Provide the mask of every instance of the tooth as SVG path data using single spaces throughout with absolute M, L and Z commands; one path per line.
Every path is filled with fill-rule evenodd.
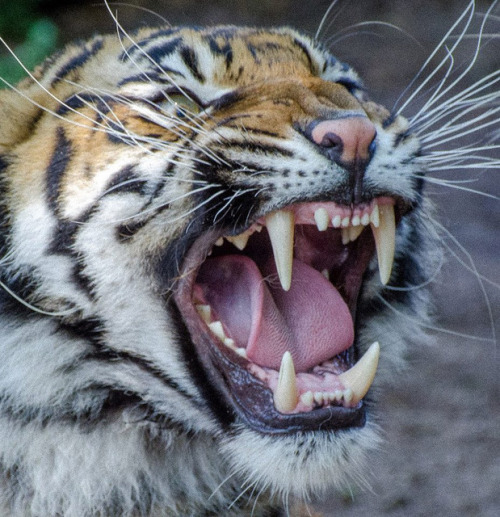
M 379 209 L 378 204 L 375 204 L 375 205 L 370 216 L 370 221 L 374 227 L 379 227 Z
M 233 339 L 225 337 L 223 340 L 225 346 L 226 345 L 228 348 L 235 349 L 235 343 Z
M 293 212 L 280 210 L 272 213 L 266 216 L 266 224 L 271 242 L 278 274 L 282 288 L 286 291 L 290 290 L 292 273 L 293 257 L 294 223 L 294 216 Z
M 328 269 L 323 269 L 321 272 L 322 275 L 328 280 L 330 280 L 330 275 Z
M 364 229 L 364 227 L 360 225 L 356 226 L 352 226 L 348 228 L 347 227 L 350 242 L 354 242 L 357 239 Z
M 394 257 L 395 245 L 395 218 L 393 205 L 383 205 L 379 207 L 380 223 L 378 227 L 373 224 L 371 225 L 374 236 L 376 245 L 379 268 L 381 282 L 386 285 L 390 279 Z
M 236 353 L 240 356 L 246 359 L 247 359 L 247 353 L 245 348 L 239 347 L 235 349 Z
M 208 325 L 213 334 L 217 337 L 223 342 L 226 337 L 225 332 L 224 332 L 222 324 L 220 321 L 214 321 Z
M 350 239 L 349 228 L 341 228 L 342 244 L 345 245 L 349 243 L 350 241 Z
M 226 236 L 226 239 L 230 242 L 241 251 L 245 249 L 246 246 L 250 236 L 251 235 L 247 232 L 246 232 L 239 235 L 233 236 Z
M 304 405 L 308 406 L 312 406 L 314 402 L 314 396 L 312 392 L 313 391 L 307 391 L 300 396 L 300 400 Z
M 320 231 L 325 231 L 328 227 L 329 222 L 329 218 L 328 213 L 325 208 L 321 207 L 322 208 L 317 209 L 314 214 L 314 218 L 318 229 Z
M 323 404 L 323 393 L 321 392 L 314 392 L 314 402 L 315 400 L 316 404 L 321 405 Z
M 361 224 L 364 226 L 367 226 L 369 224 L 370 220 L 370 215 L 367 213 L 366 213 L 362 216 L 361 220 Z
M 356 226 L 360 225 L 361 221 L 361 220 L 359 215 L 355 215 L 354 217 L 353 215 L 351 222 L 352 226 Z
M 211 322 L 211 309 L 210 305 L 206 305 L 200 304 L 195 306 L 198 313 L 204 322 L 208 324 Z
M 345 228 L 349 226 L 350 220 L 349 216 L 345 216 L 341 221 L 341 226 Z
M 341 225 L 341 219 L 340 215 L 336 215 L 336 216 L 332 218 L 332 224 L 334 228 L 339 228 Z
M 214 245 L 219 247 L 223 245 L 224 241 L 223 237 L 219 237 L 215 243 L 216 244 Z
M 346 404 L 347 402 L 348 406 L 353 400 L 354 396 L 352 389 L 348 388 L 344 391 L 343 396 L 343 398 Z
M 274 403 L 275 407 L 279 412 L 286 413 L 293 411 L 297 405 L 298 401 L 298 394 L 296 384 L 295 370 L 291 354 L 287 350 L 284 354 L 282 358 L 279 374 L 278 384 L 274 393 Z
M 342 401 L 343 396 L 343 392 L 341 390 L 337 390 L 334 392 L 335 400 L 338 402 Z
M 365 396 L 373 382 L 374 377 L 377 369 L 380 352 L 380 347 L 378 342 L 374 342 L 359 361 L 349 370 L 339 375 L 338 380 L 344 385 L 344 400 L 346 400 L 346 393 L 350 397 L 348 390 L 352 390 L 352 397 L 350 401 L 350 405 L 355 405 Z

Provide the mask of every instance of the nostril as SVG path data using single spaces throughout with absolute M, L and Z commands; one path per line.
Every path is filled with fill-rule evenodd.
M 332 132 L 328 132 L 323 136 L 321 141 L 319 145 L 326 148 L 334 148 L 342 153 L 343 143 L 342 138 L 338 135 Z
M 362 116 L 350 116 L 342 118 L 321 120 L 313 121 L 306 130 L 306 135 L 310 140 L 321 148 L 326 155 L 336 162 L 343 166 L 347 164 L 355 163 L 368 162 L 373 155 L 375 148 L 376 129 L 372 122 L 366 117 Z

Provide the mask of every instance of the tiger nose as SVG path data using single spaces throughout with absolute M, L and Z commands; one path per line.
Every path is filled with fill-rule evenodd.
M 311 124 L 307 133 L 310 140 L 320 146 L 328 157 L 343 167 L 350 168 L 355 164 L 367 164 L 373 154 L 374 142 L 376 135 L 376 131 L 375 127 L 368 118 L 361 116 L 352 116 L 344 118 L 315 122 Z

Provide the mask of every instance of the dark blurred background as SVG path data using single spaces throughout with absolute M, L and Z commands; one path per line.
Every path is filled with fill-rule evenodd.
M 490 282 L 500 283 L 500 187 L 499 168 L 495 170 L 456 171 L 442 172 L 439 177 L 455 180 L 472 180 L 463 186 L 486 192 L 496 199 L 444 186 L 430 185 L 428 190 L 437 205 L 437 218 L 460 243 L 466 254 L 449 239 L 443 239 L 446 246 L 450 246 L 443 269 L 434 282 L 438 317 L 432 346 L 410 351 L 410 369 L 401 376 L 383 400 L 386 445 L 373 457 L 366 475 L 372 490 L 361 490 L 354 485 L 350 491 L 329 494 L 316 505 L 330 516 L 453 516 L 498 517 L 500 513 L 500 428 L 499 351 L 493 335 L 500 333 L 500 288 Z M 468 4 L 467 0 L 371 0 L 355 1 L 344 0 L 337 3 L 324 25 L 320 40 L 330 45 L 335 55 L 353 65 L 362 74 L 372 98 L 391 107 L 444 34 Z M 126 30 L 149 24 L 190 24 L 201 25 L 225 23 L 252 25 L 290 25 L 314 35 L 331 2 L 327 0 L 156 0 L 131 0 L 109 4 L 111 9 Z M 88 37 L 97 32 L 115 32 L 115 23 L 101 0 L 0 0 L 0 34 L 28 69 L 70 40 Z M 500 9 L 495 8 L 496 19 L 486 27 L 488 37 L 467 84 L 500 67 Z M 13 84 L 23 72 L 4 47 L 0 45 L 0 76 Z M 456 61 L 470 57 L 475 41 L 470 37 Z M 492 1 L 477 1 L 477 13 L 485 13 Z M 358 25 L 367 21 L 377 21 L 385 24 Z M 476 32 L 482 17 L 478 14 L 475 19 Z

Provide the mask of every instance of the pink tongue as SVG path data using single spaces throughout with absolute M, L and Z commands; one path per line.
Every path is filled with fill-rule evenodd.
M 336 288 L 317 271 L 299 260 L 293 261 L 292 286 L 287 293 L 280 286 L 273 261 L 265 267 L 269 286 L 264 280 L 256 264 L 247 256 L 229 255 L 207 260 L 202 267 L 196 283 L 202 290 L 205 298 L 226 328 L 228 335 L 234 339 L 237 346 L 246 348 L 248 358 L 258 365 L 278 370 L 285 350 L 291 352 L 297 371 L 305 371 L 320 363 L 333 357 L 351 346 L 354 338 L 353 323 L 349 310 Z

